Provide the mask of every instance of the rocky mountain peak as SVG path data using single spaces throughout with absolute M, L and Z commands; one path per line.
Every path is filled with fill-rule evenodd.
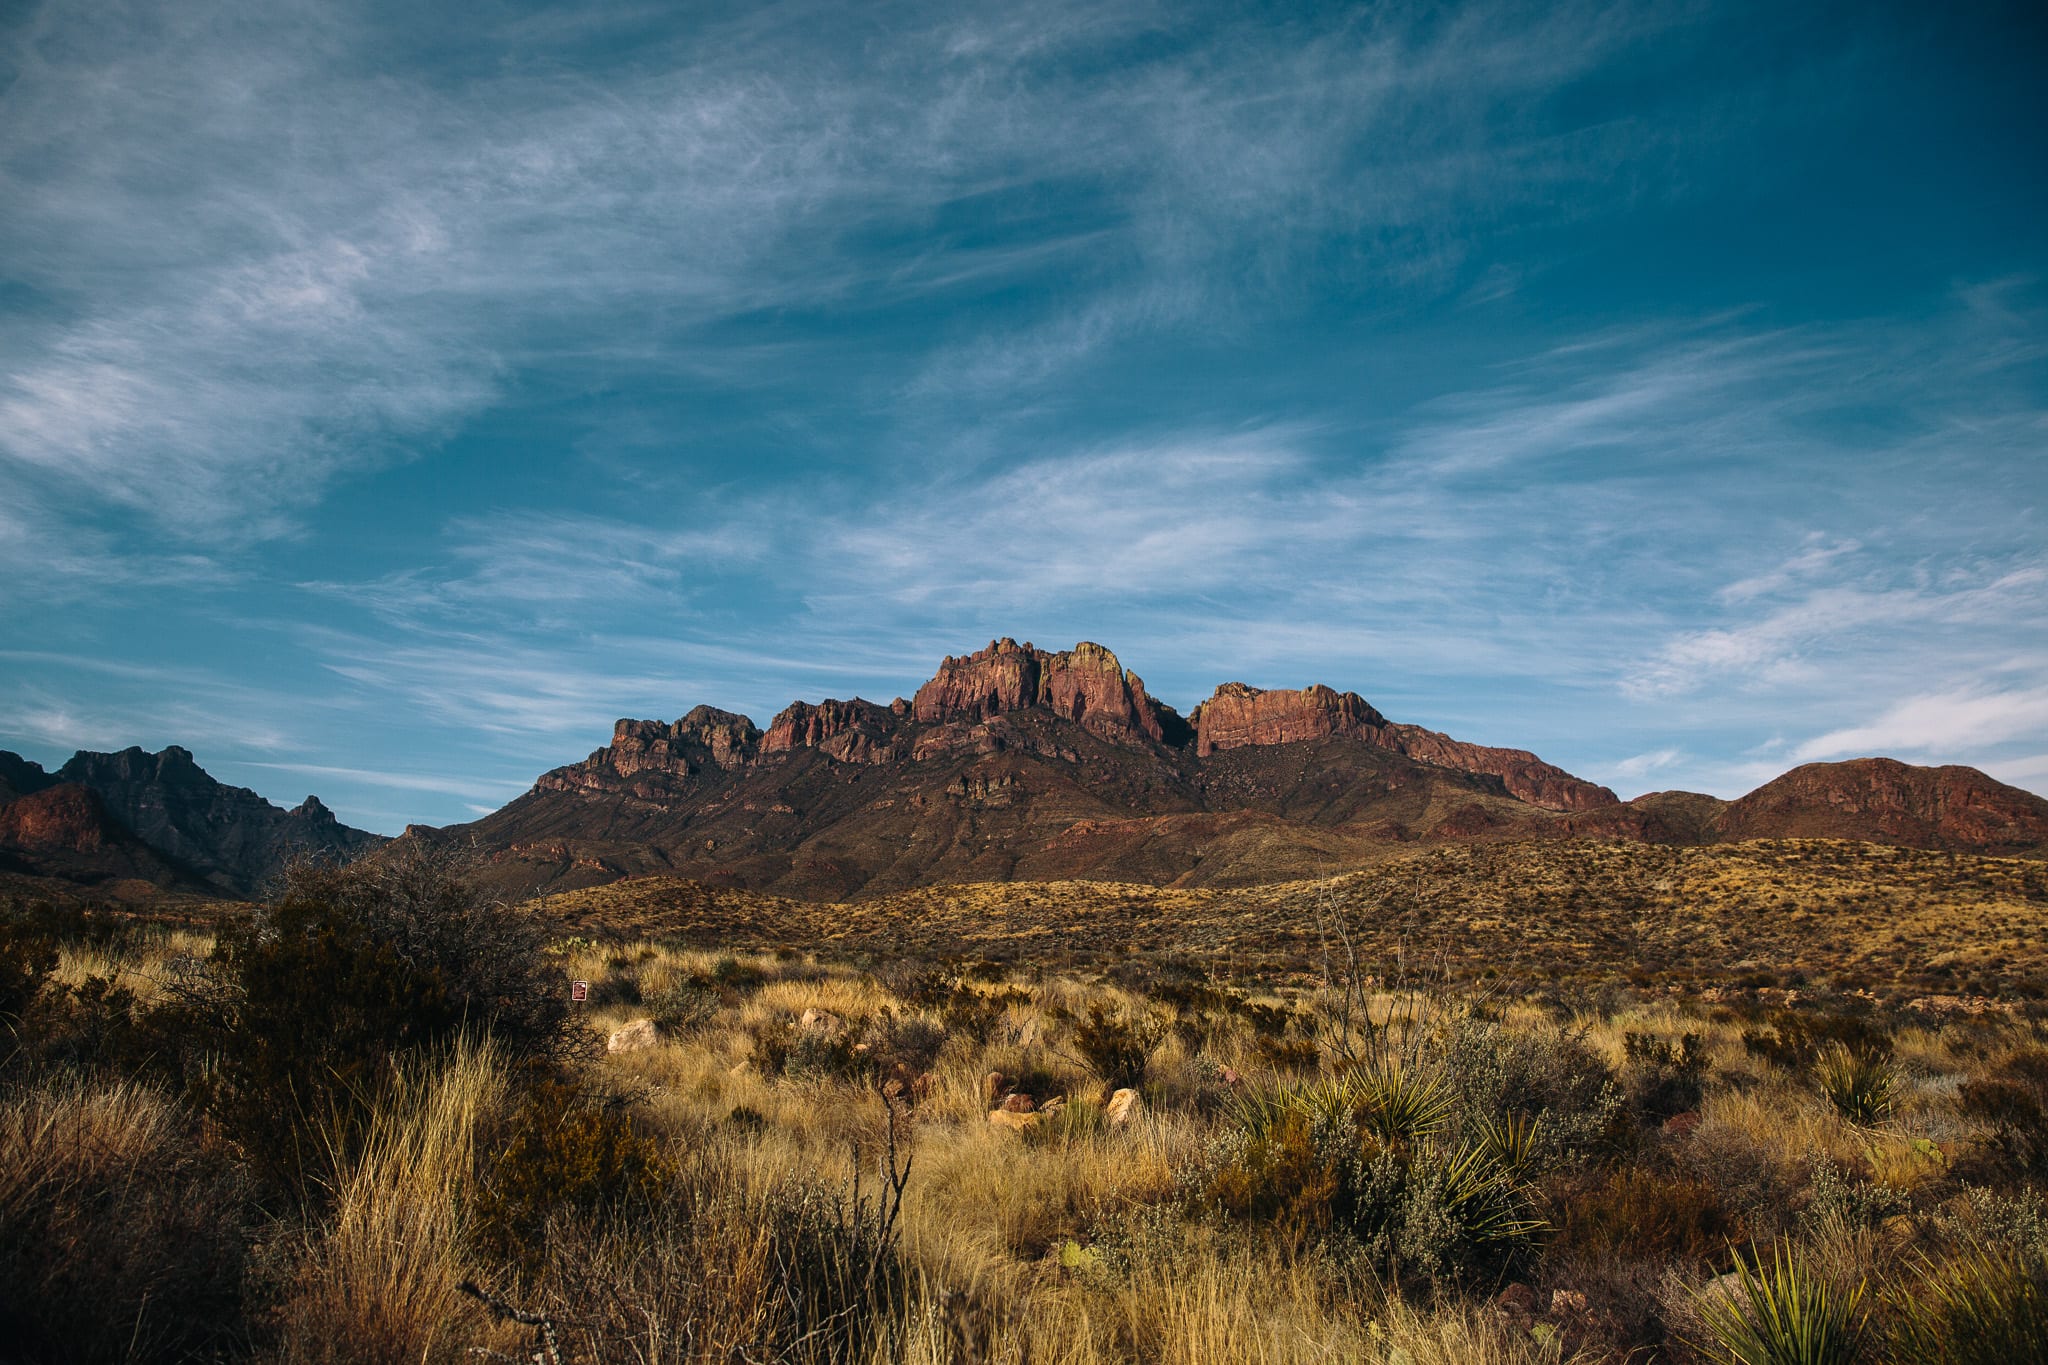
M 911 703 L 911 714 L 920 725 L 986 721 L 1002 714 L 1040 707 L 1109 739 L 1142 736 L 1156 743 L 1181 743 L 1185 724 L 1174 711 L 1147 695 L 1142 679 L 1125 669 L 1110 649 L 1084 640 L 1068 651 L 1050 652 L 1006 637 L 971 655 L 945 658 L 936 675 L 918 689 Z

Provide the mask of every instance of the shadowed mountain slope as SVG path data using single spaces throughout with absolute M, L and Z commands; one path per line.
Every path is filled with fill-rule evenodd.
M 384 837 L 343 825 L 315 796 L 290 811 L 274 805 L 253 791 L 216 782 L 183 747 L 171 746 L 153 755 L 136 746 L 113 754 L 80 750 L 54 774 L 10 752 L 0 754 L 0 837 L 7 837 L 14 870 L 84 882 L 129 878 L 234 896 L 255 895 L 294 858 L 307 855 L 348 858 L 384 842 Z
M 469 842 L 492 858 L 492 875 L 509 888 L 559 890 L 654 873 L 820 901 L 874 896 L 945 883 L 1085 879 L 1182 886 L 1238 886 L 1334 873 L 1412 844 L 1582 838 L 1683 845 L 1796 833 L 2011 853 L 2048 847 L 2041 799 L 1975 774 L 1926 786 L 1856 764 L 1823 765 L 1780 796 L 1729 803 L 1694 793 L 1656 793 L 1629 803 L 1524 751 L 1476 745 L 1387 719 L 1356 694 L 1320 686 L 1272 691 L 1229 682 L 1185 719 L 1157 699 L 1104 647 L 1085 643 L 1057 654 L 1005 639 L 944 663 L 910 700 L 794 702 L 763 730 L 747 717 L 700 706 L 676 721 L 619 720 L 609 746 L 541 777 L 530 792 L 478 822 L 412 836 Z

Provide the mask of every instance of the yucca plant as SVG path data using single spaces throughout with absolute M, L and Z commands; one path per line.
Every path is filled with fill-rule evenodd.
M 1444 1125 L 1454 1105 L 1454 1095 L 1442 1077 L 1387 1061 L 1350 1072 L 1344 1079 L 1351 1098 L 1352 1108 L 1361 1128 L 1388 1145 L 1423 1143 Z
M 1815 1076 L 1822 1094 L 1841 1115 L 1854 1123 L 1873 1124 L 1889 1116 L 1895 1106 L 1898 1087 L 1897 1074 L 1889 1060 L 1877 1054 L 1835 1043 L 1821 1051 L 1815 1063 Z
M 1844 1365 L 1869 1359 L 1869 1338 L 1860 1309 L 1865 1287 L 1861 1285 L 1844 1297 L 1822 1276 L 1801 1264 L 1787 1242 L 1774 1245 L 1770 1267 L 1752 1267 L 1738 1258 L 1739 1292 L 1732 1295 L 1704 1294 L 1695 1296 L 1695 1309 L 1714 1341 L 1695 1344 L 1704 1354 L 1727 1365 Z
M 1517 1181 L 1526 1181 L 1530 1176 L 1542 1130 L 1541 1118 L 1517 1112 L 1498 1120 L 1490 1118 L 1481 1120 L 1479 1127 L 1479 1146 L 1508 1176 Z
M 2007 1362 L 2048 1360 L 2048 1266 L 2003 1247 L 1980 1245 L 1949 1261 L 1937 1263 L 1922 1255 L 1914 1278 L 1893 1288 L 1886 1298 L 1893 1314 L 1891 1357 L 1904 1365 L 2003 1365 Z

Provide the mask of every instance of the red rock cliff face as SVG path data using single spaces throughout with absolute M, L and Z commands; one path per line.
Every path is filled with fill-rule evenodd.
M 1357 738 L 1419 760 L 1462 771 L 1497 776 L 1513 796 L 1532 804 L 1560 811 L 1587 811 L 1618 803 L 1613 792 L 1541 761 L 1533 753 L 1464 743 L 1417 726 L 1392 724 L 1354 692 L 1339 693 L 1321 684 L 1304 689 L 1263 690 L 1240 683 L 1226 683 L 1194 713 L 1199 758 L 1227 748 L 1290 743 L 1328 736 Z
M 1197 757 L 1206 757 L 1218 750 L 1254 745 L 1274 745 L 1336 735 L 1370 738 L 1371 731 L 1385 724 L 1384 718 L 1355 693 L 1338 693 L 1322 684 L 1303 689 L 1264 690 L 1233 681 L 1224 685 L 1190 717 L 1196 728 Z
M 815 747 L 845 762 L 880 763 L 892 757 L 887 734 L 897 719 L 896 711 L 857 698 L 851 701 L 827 700 L 815 705 L 796 701 L 775 717 L 758 746 L 764 755 Z
M 935 676 L 917 691 L 911 705 L 912 716 L 920 725 L 984 719 L 1038 705 L 1108 738 L 1138 734 L 1162 743 L 1178 718 L 1148 695 L 1140 678 L 1125 671 L 1111 650 L 1085 641 L 1070 651 L 1051 653 L 1006 637 L 969 656 L 946 658 Z
M 97 851 L 113 837 L 109 818 L 99 799 L 83 785 L 69 783 L 48 788 L 10 802 L 0 810 L 0 844 L 29 851 L 66 851 L 89 854 Z
M 750 718 L 701 705 L 673 723 L 648 720 L 622 719 L 616 722 L 612 743 L 581 762 L 551 771 L 536 781 L 536 790 L 601 790 L 611 788 L 617 780 L 646 774 L 667 777 L 686 777 L 711 769 L 731 771 L 753 761 L 761 736 Z

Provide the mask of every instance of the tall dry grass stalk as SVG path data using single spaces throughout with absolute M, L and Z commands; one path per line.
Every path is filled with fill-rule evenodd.
M 408 1070 L 373 1119 L 360 1158 L 343 1173 L 328 1221 L 314 1230 L 282 1317 L 280 1357 L 290 1365 L 401 1364 L 457 1359 L 469 1344 L 488 1335 L 481 1309 L 457 1288 L 473 1271 L 466 1257 L 466 1205 L 473 1176 L 477 1125 L 502 1104 L 507 1081 L 490 1047 L 464 1044 L 436 1065 Z

